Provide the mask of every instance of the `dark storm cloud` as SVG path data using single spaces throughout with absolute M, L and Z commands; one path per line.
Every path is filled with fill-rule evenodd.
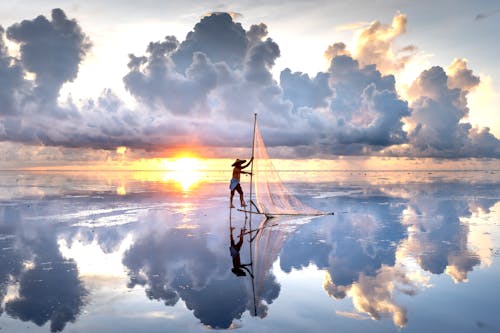
M 274 65 L 276 60 L 280 55 L 279 47 L 272 39 L 268 38 L 263 42 L 257 43 L 250 48 L 246 63 L 245 78 L 250 82 L 260 84 L 273 84 L 273 79 L 270 70 Z
M 411 106 L 397 93 L 394 75 L 388 74 L 404 67 L 417 50 L 413 44 L 394 51 L 392 45 L 394 40 L 406 31 L 407 16 L 397 13 L 389 26 L 376 21 L 361 32 L 355 52 L 350 53 L 343 42 L 331 44 L 325 53 L 331 64 L 329 69 L 313 77 L 294 69 L 285 69 L 280 75 L 280 83 L 273 78 L 272 71 L 281 53 L 278 43 L 268 36 L 268 27 L 263 23 L 250 26 L 247 30 L 228 13 L 212 13 L 202 18 L 182 41 L 168 34 L 162 41 L 149 42 L 144 55 L 129 55 L 128 71 L 123 78 L 125 87 L 139 103 L 132 108 L 107 88 L 100 97 L 77 103 L 70 99 L 59 101 L 60 87 L 76 78 L 80 64 L 89 50 L 91 43 L 77 21 L 68 17 L 61 9 L 53 9 L 50 20 L 43 15 L 10 26 L 5 36 L 21 47 L 18 57 L 9 53 L 0 29 L 0 140 L 38 145 L 91 148 L 111 150 L 121 146 L 151 151 L 180 146 L 238 147 L 249 146 L 251 115 L 258 112 L 264 138 L 280 157 L 298 156 L 365 155 L 376 154 L 441 157 L 500 157 L 500 142 L 485 128 L 473 128 L 464 120 L 468 113 L 467 96 L 479 83 L 479 77 L 467 68 L 465 60 L 457 59 L 441 76 L 435 68 L 424 71 L 413 85 Z M 405 120 L 415 125 L 409 131 L 403 128 Z
M 62 9 L 53 9 L 50 21 L 42 14 L 33 20 L 26 20 L 8 27 L 6 37 L 19 45 L 19 58 L 10 55 L 3 41 L 3 32 L 0 44 L 0 83 L 0 98 L 2 102 L 1 113 L 9 116 L 0 118 L 0 140 L 33 144 L 72 146 L 81 147 L 87 144 L 80 142 L 75 142 L 75 136 L 89 136 L 93 134 L 85 133 L 88 128 L 74 122 L 81 119 L 80 111 L 70 99 L 62 103 L 58 102 L 59 93 L 63 84 L 76 78 L 79 65 L 90 48 L 90 42 L 76 21 L 68 19 Z M 28 76 L 33 73 L 33 80 Z

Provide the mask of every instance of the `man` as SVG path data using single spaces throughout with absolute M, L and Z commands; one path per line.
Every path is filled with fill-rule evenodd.
M 230 182 L 230 186 L 229 187 L 231 191 L 230 198 L 230 207 L 235 208 L 233 204 L 233 199 L 235 191 L 239 192 L 241 208 L 247 206 L 244 201 L 243 192 L 240 183 L 240 177 L 241 173 L 246 174 L 252 174 L 249 172 L 241 171 L 249 166 L 253 160 L 253 156 L 247 164 L 243 165 L 247 160 L 236 159 L 234 163 L 232 164 L 233 168 L 232 178 Z

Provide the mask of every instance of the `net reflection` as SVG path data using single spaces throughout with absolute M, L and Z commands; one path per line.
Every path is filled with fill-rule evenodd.
M 303 222 L 303 219 L 299 219 L 291 217 L 277 217 L 275 218 L 263 218 L 255 232 L 254 236 L 250 234 L 253 245 L 253 258 L 255 301 L 256 315 L 263 317 L 267 316 L 269 310 L 269 306 L 280 295 L 281 287 L 273 272 L 273 265 L 279 257 L 288 235 L 291 234 L 299 223 Z
M 271 219 L 263 218 L 260 223 L 258 228 L 252 229 L 249 220 L 249 214 L 237 212 L 233 218 L 232 210 L 230 210 L 229 224 L 230 242 L 230 252 L 233 266 L 231 270 L 236 277 L 244 278 L 246 292 L 248 301 L 246 305 L 250 315 L 262 318 L 266 317 L 268 312 L 268 305 L 272 303 L 278 296 L 281 288 L 272 271 L 272 264 L 277 258 L 282 244 L 276 239 L 274 249 L 278 250 L 277 252 L 270 248 L 269 235 L 267 232 L 271 226 L 275 226 L 278 224 L 270 223 Z M 242 264 L 239 250 L 237 254 L 236 249 L 240 249 L 245 239 L 248 245 L 248 252 L 245 258 L 246 262 Z M 235 244 L 232 232 L 235 228 L 236 221 L 241 225 L 239 242 Z M 276 236 L 280 237 L 281 233 L 277 232 L 271 237 Z M 240 222 L 243 218 L 244 222 Z

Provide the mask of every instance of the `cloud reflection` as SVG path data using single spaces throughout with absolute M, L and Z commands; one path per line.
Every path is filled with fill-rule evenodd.
M 6 245 L 2 250 L 0 258 L 2 264 L 0 270 L 0 295 L 3 297 L 9 284 L 18 283 L 18 295 L 5 303 L 5 311 L 9 316 L 25 321 L 30 321 L 41 327 L 50 321 L 50 331 L 55 332 L 62 331 L 68 322 L 74 322 L 82 309 L 87 291 L 79 277 L 76 263 L 63 257 L 57 243 L 57 237 L 58 231 L 55 225 L 30 225 L 25 230 L 22 212 L 16 207 L 5 206 L 0 208 L 4 219 L 0 220 L 0 245 Z
M 448 274 L 456 282 L 466 282 L 468 273 L 481 263 L 481 256 L 469 245 L 470 226 L 462 220 L 471 216 L 471 208 L 487 212 L 497 200 L 471 200 L 467 194 L 466 185 L 461 183 L 432 184 L 405 185 L 405 187 L 388 185 L 379 188 L 373 187 L 358 192 L 350 190 L 344 197 L 340 192 L 333 198 L 324 197 L 320 200 L 332 200 L 330 206 L 341 207 L 347 214 L 338 214 L 333 222 L 327 218 L 320 218 L 300 227 L 296 232 L 290 235 L 281 252 L 281 267 L 285 272 L 306 267 L 312 264 L 325 271 L 324 290 L 335 299 L 350 297 L 356 310 L 378 320 L 389 315 L 397 327 L 404 327 L 408 321 L 405 308 L 394 300 L 398 294 L 414 296 L 424 287 L 429 287 L 428 279 L 423 272 L 434 274 Z M 407 266 L 408 260 L 417 263 L 422 271 Z M 479 192 L 489 193 L 491 187 L 481 186 Z
M 84 260 L 75 254 L 77 242 L 94 258 L 92 275 L 106 276 L 104 255 L 113 255 L 118 265 L 113 269 L 124 278 L 118 280 L 131 291 L 135 288 L 144 304 L 159 302 L 163 311 L 153 310 L 158 318 L 178 318 L 176 311 L 186 308 L 205 327 L 224 329 L 247 325 L 250 316 L 261 318 L 283 309 L 273 303 L 280 297 L 286 298 L 287 276 L 276 272 L 277 267 L 287 274 L 313 265 L 324 272 L 323 289 L 333 302 L 340 300 L 352 302 L 352 311 L 336 310 L 342 320 L 357 319 L 391 320 L 396 327 L 405 327 L 412 319 L 404 299 L 434 287 L 430 283 L 431 276 L 464 284 L 471 278 L 470 272 L 491 264 L 493 252 L 478 242 L 495 246 L 489 234 L 477 224 L 495 220 L 498 209 L 498 186 L 493 183 L 468 184 L 435 178 L 429 182 L 396 182 L 340 184 L 336 183 L 308 183 L 308 190 L 300 192 L 306 203 L 336 211 L 336 215 L 298 221 L 273 219 L 264 224 L 253 242 L 253 276 L 237 277 L 231 272 L 232 262 L 229 250 L 229 231 L 226 196 L 213 196 L 225 183 L 201 184 L 196 194 L 180 197 L 175 191 L 165 190 L 158 193 L 156 184 L 143 183 L 121 197 L 114 190 L 57 195 L 0 203 L 0 305 L 0 315 L 49 326 L 52 331 L 63 331 L 70 322 L 90 320 L 80 315 L 88 297 L 97 297 L 84 286 L 80 276 L 86 274 Z M 250 262 L 248 239 L 246 235 L 240 262 Z M 238 230 L 246 224 L 240 212 L 233 216 L 233 226 Z M 91 253 L 85 245 L 99 246 L 100 250 Z M 92 280 L 92 288 L 101 283 L 99 278 Z M 113 314 L 105 313 L 114 320 Z M 300 190 L 302 185 L 294 184 Z
M 129 280 L 128 286 L 132 288 L 137 285 L 145 286 L 148 299 L 161 301 L 168 306 L 175 306 L 181 299 L 186 306 L 202 324 L 212 328 L 230 328 L 235 319 L 240 319 L 245 311 L 253 309 L 251 292 L 248 279 L 242 279 L 235 276 L 231 273 L 232 262 L 229 253 L 229 237 L 222 239 L 212 239 L 205 220 L 196 221 L 197 215 L 190 217 L 191 223 L 197 223 L 198 228 L 187 228 L 183 227 L 186 223 L 184 216 L 179 215 L 160 214 L 146 217 L 148 228 L 140 233 L 135 242 L 124 255 L 123 262 L 127 269 Z M 278 294 L 265 298 L 270 303 Z M 211 211 L 216 215 L 206 214 L 212 218 L 221 215 Z M 246 252 L 246 241 L 242 251 Z M 244 253 L 246 259 L 249 253 Z M 214 223 L 220 224 L 220 220 Z M 216 246 L 212 244 L 215 240 Z
M 455 282 L 466 282 L 468 273 L 481 263 L 480 257 L 469 245 L 470 228 L 468 224 L 462 223 L 461 219 L 470 217 L 472 213 L 468 201 L 464 198 L 454 198 L 440 197 L 441 192 L 462 193 L 467 190 L 463 184 L 441 184 L 440 186 L 432 185 L 427 186 L 426 190 L 417 192 L 410 201 L 403 222 L 410 231 L 409 236 L 401 250 L 401 255 L 410 255 L 415 258 L 423 270 L 436 274 L 448 273 Z M 472 203 L 476 205 L 481 205 L 486 208 L 493 203 L 484 202 L 484 203 Z

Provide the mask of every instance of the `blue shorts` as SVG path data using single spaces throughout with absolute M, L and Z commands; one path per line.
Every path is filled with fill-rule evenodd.
M 230 186 L 229 187 L 231 191 L 234 191 L 239 184 L 241 182 L 238 179 L 232 178 L 230 182 Z

